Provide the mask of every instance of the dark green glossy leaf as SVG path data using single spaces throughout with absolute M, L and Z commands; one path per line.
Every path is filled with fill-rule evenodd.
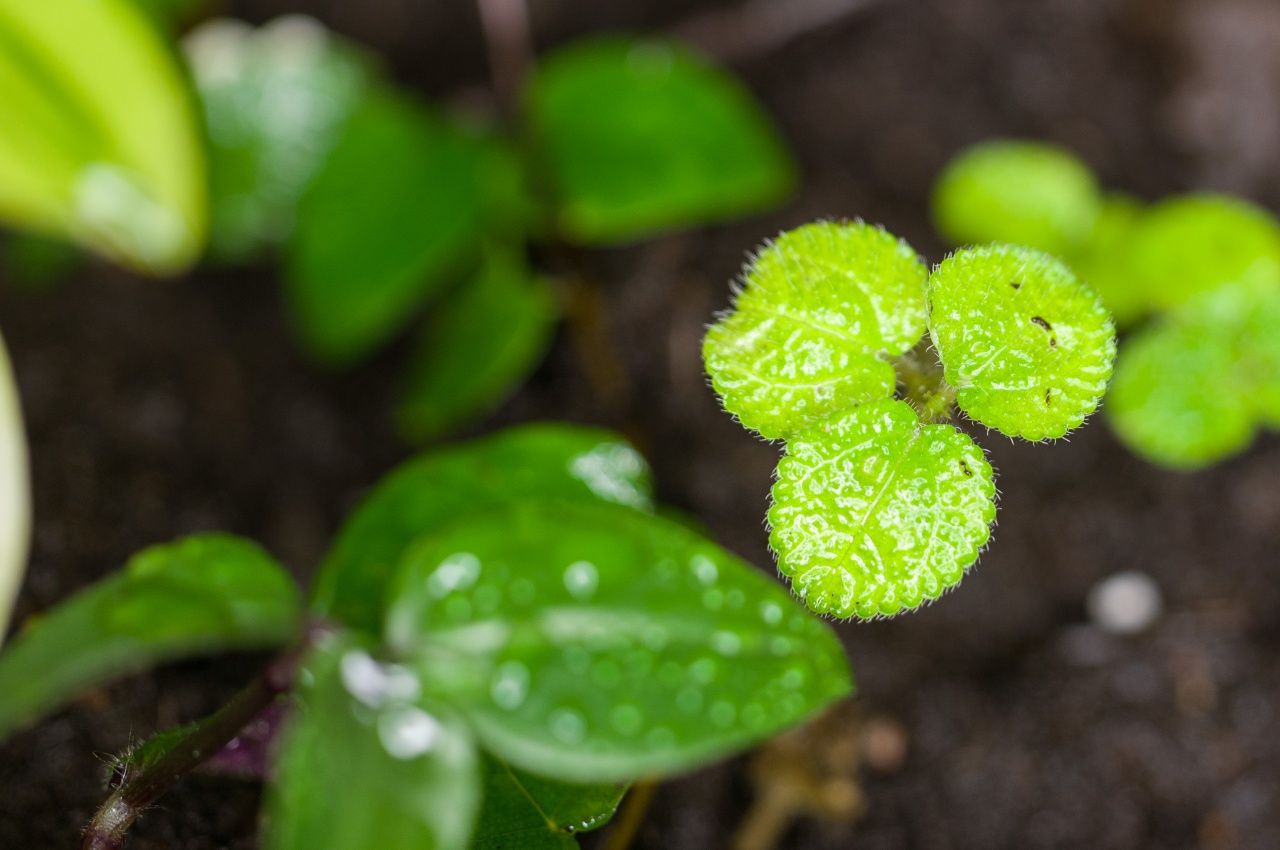
M 379 662 L 360 647 L 343 638 L 333 638 L 312 654 L 300 676 L 299 704 L 283 735 L 276 777 L 269 792 L 264 841 L 267 850 L 456 850 L 467 847 L 480 799 L 479 758 L 465 725 L 455 713 L 423 696 L 419 681 L 407 668 Z
M 345 122 L 370 84 L 369 62 L 311 18 L 292 14 L 257 28 L 236 20 L 220 19 L 203 24 L 184 39 L 186 52 L 204 110 L 210 160 L 211 250 L 223 260 L 242 261 L 283 243 L 293 230 L 296 206 L 302 193 L 332 147 Z
M 622 784 L 575 785 L 535 776 L 511 767 L 499 759 L 487 755 L 484 760 L 484 800 L 471 845 L 472 850 L 572 850 L 578 846 L 573 834 L 597 829 L 611 819 L 626 789 Z
M 385 586 L 408 545 L 419 536 L 436 531 L 464 517 L 523 500 L 605 500 L 647 510 L 652 507 L 648 467 L 641 455 L 619 438 L 605 431 L 564 425 L 544 424 L 518 427 L 466 444 L 425 454 L 405 464 L 384 478 L 350 517 L 321 568 L 313 603 L 318 612 L 358 629 L 377 633 L 382 623 Z
M 533 274 L 520 259 L 506 251 L 491 251 L 480 273 L 434 307 L 411 368 L 398 416 L 402 433 L 415 440 L 428 440 L 493 409 L 532 371 L 546 350 L 558 314 L 554 294 L 546 280 Z
M 788 155 L 764 112 L 740 83 L 688 49 L 675 43 L 606 38 L 577 42 L 546 57 L 531 84 L 528 99 L 529 121 L 557 203 L 557 227 L 569 238 L 586 243 L 613 243 L 633 240 L 654 232 L 729 218 L 765 209 L 781 201 L 792 188 L 793 170 Z
M 730 753 L 799 722 L 852 688 L 839 641 L 824 623 L 806 613 L 780 586 L 738 559 L 678 524 L 616 505 L 528 503 L 461 522 L 448 530 L 422 539 L 408 551 L 395 582 L 386 627 L 388 642 L 407 657 L 417 653 L 427 684 L 464 708 L 479 739 L 496 755 L 524 769 L 579 782 L 616 781 L 685 770 Z
M 206 216 L 203 154 L 190 94 L 172 54 L 133 0 L 0 0 L 0 221 L 38 233 L 72 239 L 112 259 L 151 273 L 173 274 L 196 260 L 205 240 Z
M 299 615 L 298 595 L 293 581 L 269 555 L 253 544 L 226 534 L 204 534 L 147 549 L 132 558 L 124 570 L 86 589 L 32 622 L 0 655 L 0 737 L 66 702 L 85 688 L 169 659 L 225 649 L 244 649 L 280 646 L 295 636 Z
M 490 147 L 481 139 L 457 129 L 411 99 L 380 91 L 369 94 L 348 121 L 341 136 L 303 196 L 289 253 L 288 288 L 298 332 L 313 355 L 326 362 L 347 363 L 369 353 L 398 331 L 476 248 L 488 204 L 486 168 L 492 161 Z

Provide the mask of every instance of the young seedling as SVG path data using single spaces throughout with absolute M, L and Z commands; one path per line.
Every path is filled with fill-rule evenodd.
M 122 848 L 126 829 L 172 784 L 204 762 L 259 746 L 284 709 L 283 732 L 271 745 L 262 845 L 270 850 L 399 850 L 574 846 L 573 834 L 606 823 L 631 779 L 667 776 L 724 756 L 799 723 L 850 691 L 851 679 L 837 638 L 773 581 L 683 525 L 654 515 L 646 465 L 634 449 L 606 432 L 539 424 L 411 460 L 376 486 L 335 539 L 305 613 L 289 575 L 258 546 L 226 534 L 203 534 L 142 552 L 124 569 L 31 622 L 0 655 L 0 737 L 12 733 L 94 684 L 173 658 L 233 648 L 282 647 L 284 652 L 222 709 L 206 719 L 164 733 L 119 758 L 112 794 L 87 828 L 84 848 Z
M 939 229 L 955 243 L 1002 241 L 1014 233 L 1027 245 L 1060 254 L 1102 297 L 1122 324 L 1142 325 L 1121 349 L 1107 411 L 1114 430 L 1129 447 L 1149 460 L 1172 469 L 1199 469 L 1245 450 L 1260 428 L 1278 428 L 1277 403 L 1280 393 L 1280 226 L 1268 212 L 1233 197 L 1199 194 L 1174 197 L 1146 206 L 1128 197 L 1103 195 L 1088 167 L 1067 152 L 1034 142 L 986 142 L 958 155 L 939 180 L 933 203 Z
M 930 273 L 911 247 L 884 230 L 861 222 L 817 222 L 786 233 L 762 247 L 745 271 L 731 309 L 708 331 L 703 350 L 706 368 L 726 410 L 763 437 L 786 440 L 769 511 L 770 540 L 779 568 L 812 611 L 842 618 L 892 616 L 936 598 L 959 582 L 988 540 L 996 509 L 993 471 L 980 447 L 947 420 L 954 405 L 981 424 L 1012 437 L 1034 441 L 1061 438 L 1094 411 L 1111 375 L 1115 346 L 1113 322 L 1097 296 L 1057 260 L 1032 249 L 997 245 L 953 253 Z M 916 348 L 926 332 L 942 369 L 928 368 L 926 350 Z M 895 398 L 895 364 L 903 377 L 905 401 Z

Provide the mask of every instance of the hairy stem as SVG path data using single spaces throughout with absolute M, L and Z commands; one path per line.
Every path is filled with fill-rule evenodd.
M 510 116 L 516 107 L 524 78 L 533 61 L 533 49 L 527 0 L 476 0 L 489 58 L 495 94 L 505 113 Z
M 191 726 L 188 733 L 156 760 L 126 773 L 119 785 L 98 810 L 86 828 L 80 850 L 120 850 L 124 845 L 126 833 L 141 813 L 154 803 L 178 781 L 217 753 L 262 712 L 291 687 L 297 663 L 306 644 L 283 653 L 217 712 Z

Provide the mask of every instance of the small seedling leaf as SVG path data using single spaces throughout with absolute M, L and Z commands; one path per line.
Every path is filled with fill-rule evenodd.
M 1092 171 L 1071 153 L 1051 145 L 1025 141 L 1001 140 L 980 143 L 962 152 L 948 166 L 937 183 L 932 203 L 938 230 L 955 245 L 970 245 L 997 242 L 1023 245 L 1059 255 L 1071 255 L 1088 239 L 1099 213 L 1100 193 Z
M 463 850 L 467 847 L 480 801 L 479 758 L 465 725 L 453 711 L 424 696 L 419 682 L 409 668 L 381 662 L 349 639 L 333 637 L 310 656 L 300 676 L 298 708 L 283 732 L 276 776 L 269 789 L 263 843 L 266 850 L 425 850 Z
M 557 226 L 567 238 L 586 243 L 631 242 L 654 232 L 735 217 L 773 206 L 790 193 L 794 170 L 782 144 L 762 109 L 740 83 L 686 47 L 669 42 L 603 38 L 576 42 L 547 56 L 540 64 L 528 92 L 527 111 L 540 165 L 544 168 L 555 198 Z
M 926 268 L 909 245 L 879 228 L 859 222 L 818 222 L 787 232 L 765 247 L 747 270 L 732 310 L 711 328 L 702 347 L 706 369 L 727 410 L 766 438 L 782 438 L 839 410 L 894 394 L 895 376 L 888 359 L 909 350 L 924 334 Z
M 1114 325 L 1099 296 L 1057 259 L 1030 249 L 996 245 L 958 251 L 939 265 L 929 280 L 930 326 L 932 340 L 943 362 L 947 381 L 956 388 L 958 404 L 973 419 L 1004 434 L 1034 441 L 1064 436 L 1096 409 L 1110 378 L 1116 349 Z
M 642 456 L 622 439 L 606 431 L 563 425 L 541 424 L 515 428 L 481 440 L 425 454 L 401 466 L 380 481 L 346 522 L 321 568 L 312 603 L 318 612 L 361 630 L 377 634 L 382 624 L 385 587 L 405 550 L 414 539 L 479 512 L 491 511 L 522 500 L 609 501 L 642 510 L 652 510 L 651 487 L 648 467 Z
M 987 541 L 996 510 L 993 472 L 982 451 L 969 437 L 950 425 L 922 425 L 910 405 L 894 399 L 865 404 L 810 427 L 788 441 L 786 456 L 780 461 L 769 514 L 770 542 L 782 573 L 790 578 L 795 591 L 813 611 L 842 618 L 892 616 L 937 598 L 960 581 Z
M 31 530 L 31 511 L 26 440 L 17 392 L 4 343 L 0 337 L 0 645 L 4 640 L 13 606 L 26 568 L 28 546 Z M 5 711 L 0 706 L 0 718 Z
M 1159 308 L 1176 308 L 1199 294 L 1208 292 L 1220 286 L 1258 277 L 1276 277 L 1280 272 L 1280 227 L 1268 212 L 1249 203 L 1227 196 L 1196 194 L 1172 198 L 1153 205 L 1133 229 L 1129 251 L 1129 270 L 1151 304 Z
M 202 534 L 144 550 L 131 559 L 124 570 L 84 590 L 33 621 L 0 655 L 0 737 L 56 708 L 86 688 L 171 659 L 222 650 L 273 647 L 286 643 L 296 632 L 300 609 L 295 583 L 271 557 L 251 542 L 223 534 Z
M 1157 464 L 1176 469 L 1199 469 L 1241 452 L 1249 445 L 1258 426 L 1273 427 L 1280 422 L 1280 281 L 1256 279 L 1215 289 L 1190 300 L 1184 307 L 1126 341 L 1118 361 L 1108 406 L 1110 420 L 1119 437 L 1134 451 Z
M 627 787 L 623 784 L 575 785 L 537 776 L 519 770 L 492 756 L 485 756 L 484 761 L 484 800 L 471 845 L 471 850 L 574 850 L 579 846 L 573 834 L 598 829 L 611 819 Z
M 150 22 L 131 0 L 103 0 L 87 3 L 71 0 L 0 0 L 0 221 L 35 232 L 72 239 L 116 261 L 153 274 L 175 274 L 195 261 L 205 240 L 206 208 L 203 158 L 193 103 L 176 62 Z
M 535 368 L 548 346 L 558 314 L 554 294 L 547 279 L 535 275 L 513 251 L 492 249 L 478 274 L 443 299 L 433 310 L 412 364 L 397 416 L 401 432 L 413 440 L 430 440 L 495 408 Z
M 487 750 L 521 768 L 577 782 L 613 781 L 678 772 L 743 747 L 797 723 L 851 689 L 847 663 L 834 634 L 761 573 L 682 526 L 620 506 L 601 503 L 528 504 L 473 519 L 420 541 L 407 553 L 394 586 L 386 630 L 389 643 L 403 654 L 417 653 L 469 719 Z M 467 675 L 440 676 L 442 656 Z
M 488 141 L 447 123 L 411 99 L 378 89 L 365 96 L 302 197 L 288 254 L 287 287 L 296 326 L 303 343 L 318 360 L 343 365 L 365 356 L 402 329 L 422 304 L 477 252 L 488 205 L 486 168 L 492 157 Z
M 370 62 L 333 36 L 318 22 L 302 15 L 289 15 L 257 28 L 236 20 L 222 19 L 206 22 L 186 36 L 184 48 L 203 105 L 210 162 L 211 251 L 222 260 L 245 261 L 283 244 L 293 230 L 298 199 L 334 144 L 340 130 L 371 82 Z

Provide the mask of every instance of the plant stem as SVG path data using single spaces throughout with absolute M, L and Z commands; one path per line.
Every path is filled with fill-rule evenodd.
M 153 804 L 179 780 L 217 753 L 264 710 L 290 688 L 302 648 L 294 648 L 280 655 L 258 676 L 215 713 L 193 725 L 189 734 L 156 760 L 126 775 L 119 785 L 98 810 L 86 828 L 80 850 L 121 850 L 127 831 L 142 812 Z
M 643 780 L 635 783 L 625 798 L 621 815 L 608 836 L 604 845 L 604 850 L 628 850 L 633 842 L 652 802 L 658 783 L 652 780 Z
M 505 114 L 509 117 L 514 113 L 525 75 L 533 63 L 533 51 L 529 13 L 526 0 L 476 0 L 489 58 L 495 94 Z

